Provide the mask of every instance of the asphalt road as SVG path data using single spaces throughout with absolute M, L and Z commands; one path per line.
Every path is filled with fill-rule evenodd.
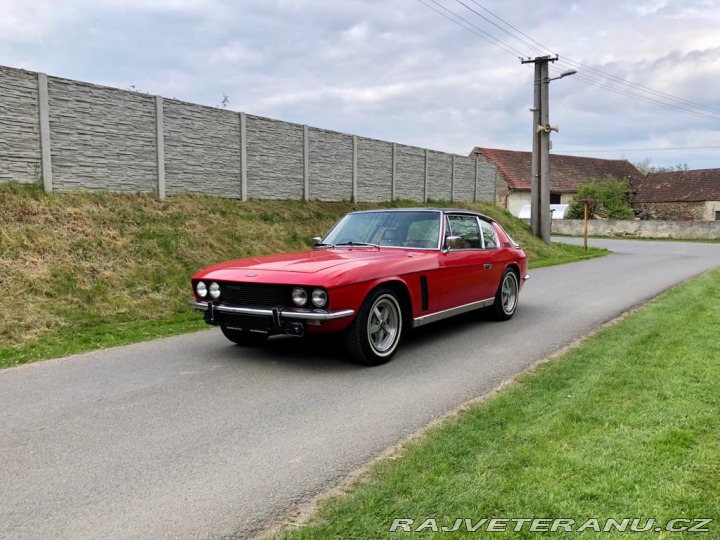
M 720 265 L 720 244 L 590 240 L 615 251 L 610 257 L 532 271 L 514 320 L 498 324 L 469 315 L 425 327 L 408 338 L 392 363 L 368 369 L 345 363 L 338 345 L 315 340 L 273 339 L 265 348 L 245 349 L 232 345 L 216 329 L 0 371 L 0 537 L 16 540 L 27 538 L 168 538 L 249 537 L 269 523 L 282 520 L 299 503 L 332 486 L 396 442 L 464 402 L 488 392 L 518 372 L 630 308 L 637 306 L 677 283 Z

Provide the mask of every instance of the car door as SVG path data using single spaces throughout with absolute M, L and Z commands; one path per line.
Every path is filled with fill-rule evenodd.
M 439 258 L 439 267 L 441 275 L 442 303 L 441 309 L 445 310 L 475 302 L 487 298 L 486 292 L 489 287 L 487 273 L 483 265 L 486 254 L 483 248 L 480 225 L 477 216 L 470 214 L 447 214 L 445 222 L 445 238 L 452 236 L 462 237 L 456 246 L 440 253 Z
M 482 295 L 483 299 L 493 298 L 496 294 L 501 280 L 507 258 L 507 251 L 499 244 L 499 238 L 494 226 L 491 222 L 479 219 L 483 247 L 482 260 L 478 261 L 481 265 L 484 271 L 483 280 L 483 290 Z

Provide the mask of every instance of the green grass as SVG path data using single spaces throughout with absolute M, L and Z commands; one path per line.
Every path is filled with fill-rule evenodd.
M 691 282 L 679 286 L 642 309 L 605 328 L 570 351 L 518 377 L 514 383 L 431 430 L 423 437 L 406 444 L 393 459 L 382 459 L 346 493 L 326 500 L 305 526 L 280 533 L 287 539 L 343 538 L 364 539 L 393 538 L 404 534 L 388 532 L 394 518 L 413 518 L 415 528 L 428 518 L 436 518 L 438 526 L 452 527 L 455 518 L 567 518 L 582 523 L 591 518 L 605 519 L 654 518 L 659 526 L 674 518 L 714 518 L 708 534 L 655 532 L 653 538 L 720 538 L 720 327 L 720 268 Z M 529 532 L 527 525 L 521 532 L 473 533 L 481 538 L 638 537 L 638 533 L 611 533 Z M 440 537 L 452 535 L 438 531 Z
M 235 258 L 309 248 L 313 236 L 324 234 L 347 211 L 383 206 L 417 206 L 416 202 L 398 201 L 387 205 L 288 201 L 241 201 L 194 195 L 176 196 L 162 202 L 153 195 L 126 195 L 103 193 L 46 194 L 39 186 L 0 185 L 0 285 L 7 298 L 0 315 L 0 368 L 55 357 L 205 328 L 200 316 L 189 311 L 186 302 L 191 295 L 189 280 L 196 271 L 216 263 Z M 577 247 L 558 244 L 547 246 L 532 235 L 527 226 L 504 210 L 489 204 L 480 203 L 463 206 L 485 212 L 500 221 L 527 250 L 532 268 L 607 254 L 604 250 L 583 251 Z

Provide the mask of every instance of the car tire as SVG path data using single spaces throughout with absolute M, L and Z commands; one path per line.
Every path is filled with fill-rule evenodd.
M 229 329 L 222 323 L 220 327 L 223 334 L 227 339 L 234 343 L 244 346 L 256 346 L 261 344 L 269 337 L 265 334 L 248 332 L 239 330 Z
M 511 269 L 506 269 L 503 274 L 502 278 L 495 297 L 493 305 L 488 308 L 488 312 L 493 319 L 500 321 L 506 321 L 512 318 L 517 308 L 519 297 L 519 282 L 517 273 Z
M 372 291 L 364 301 L 357 315 L 345 334 L 345 345 L 348 353 L 353 361 L 364 365 L 373 366 L 380 365 L 390 360 L 395 353 L 401 338 L 403 326 L 403 311 L 397 296 L 391 289 L 382 287 Z

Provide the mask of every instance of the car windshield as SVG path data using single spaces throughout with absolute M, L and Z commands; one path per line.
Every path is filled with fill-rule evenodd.
M 322 241 L 322 244 L 339 246 L 344 245 L 374 245 L 382 247 L 405 247 L 423 249 L 438 249 L 441 224 L 441 213 L 437 211 L 379 211 L 352 213 L 347 215 L 339 221 Z

